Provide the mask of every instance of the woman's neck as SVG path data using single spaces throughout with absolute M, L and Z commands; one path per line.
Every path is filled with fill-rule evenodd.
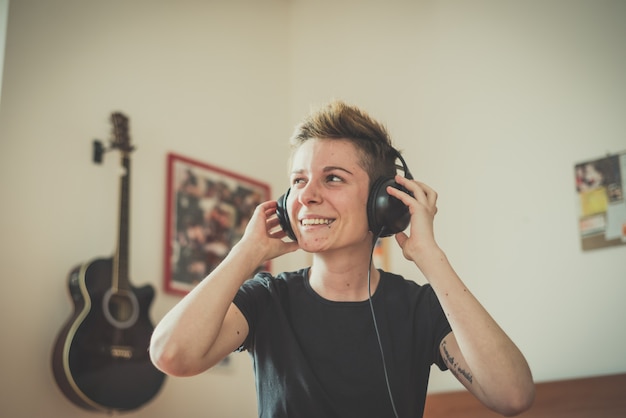
M 344 255 L 336 257 L 326 254 L 314 254 L 308 278 L 311 288 L 325 299 L 335 301 L 363 301 L 368 299 L 369 293 L 374 294 L 380 279 L 380 275 L 373 265 L 369 254 L 365 257 L 352 257 Z

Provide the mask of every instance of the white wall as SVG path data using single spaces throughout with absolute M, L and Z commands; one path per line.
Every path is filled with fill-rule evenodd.
M 115 156 L 110 154 L 102 167 L 90 163 L 91 139 L 107 137 L 109 112 L 121 109 L 131 117 L 131 133 L 137 150 L 133 155 L 131 270 L 134 284 L 152 283 L 161 291 L 165 154 L 173 151 L 266 180 L 278 196 L 285 187 L 286 140 L 294 124 L 314 105 L 335 96 L 359 104 L 387 123 L 414 174 L 439 191 L 438 237 L 461 276 L 524 351 L 538 381 L 626 371 L 626 332 L 618 323 L 626 314 L 626 246 L 583 253 L 577 239 L 573 163 L 626 149 L 626 49 L 626 3 L 619 1 L 532 0 L 523 2 L 479 1 L 303 1 L 146 1 L 14 0 L 10 3 L 0 123 L 0 194 L 4 203 L 0 220 L 0 270 L 3 282 L 0 300 L 3 340 L 0 356 L 4 377 L 0 394 L 3 416 L 89 416 L 62 398 L 49 371 L 52 341 L 72 310 L 65 289 L 65 275 L 74 264 L 111 253 L 115 238 L 117 186 Z M 256 409 L 250 362 L 245 354 L 233 356 L 233 366 L 193 378 L 168 380 L 162 394 L 131 417 L 253 417 Z M 151 312 L 157 321 L 179 298 L 159 292 Z M 434 371 L 430 388 L 435 391 L 459 387 L 448 375 Z M 392 268 L 421 282 L 421 277 L 394 251 Z M 296 256 L 275 262 L 276 270 L 296 268 L 304 258 Z

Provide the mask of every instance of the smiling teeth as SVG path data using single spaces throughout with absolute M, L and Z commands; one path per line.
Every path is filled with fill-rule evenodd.
M 302 222 L 303 225 L 316 225 L 320 224 L 327 225 L 331 223 L 332 221 L 328 219 L 303 219 Z

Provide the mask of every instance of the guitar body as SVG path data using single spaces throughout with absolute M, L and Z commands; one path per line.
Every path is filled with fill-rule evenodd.
M 69 292 L 74 304 L 74 312 L 60 332 L 53 350 L 53 371 L 58 384 L 65 395 L 76 405 L 90 410 L 121 411 L 136 409 L 154 397 L 161 387 L 165 377 L 151 362 L 148 352 L 149 342 L 153 329 L 148 313 L 155 291 L 149 284 L 140 288 L 131 287 L 130 291 L 114 293 L 111 289 L 111 280 L 113 272 L 113 258 L 95 260 L 74 268 L 69 275 Z

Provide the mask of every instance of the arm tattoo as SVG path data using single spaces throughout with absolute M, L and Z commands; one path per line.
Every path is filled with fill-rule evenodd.
M 455 359 L 447 349 L 447 342 L 445 339 L 441 344 L 442 349 L 444 353 L 444 361 L 450 370 L 457 379 L 465 378 L 468 383 L 473 384 L 473 377 L 470 371 L 463 368 L 459 366 L 458 362 L 455 362 Z

